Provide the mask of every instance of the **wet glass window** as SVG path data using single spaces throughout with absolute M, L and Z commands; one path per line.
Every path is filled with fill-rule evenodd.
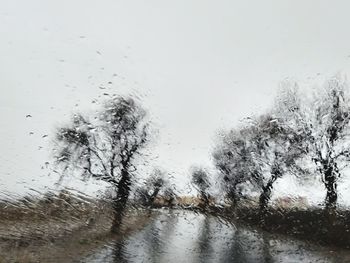
M 204 0 L 152 1 L 30 0 L 2 0 L 0 11 L 0 245 L 0 263 L 42 263 L 193 262 L 350 262 L 350 83 L 348 79 L 350 72 L 349 3 L 338 0 L 328 3 L 321 1 L 210 1 Z

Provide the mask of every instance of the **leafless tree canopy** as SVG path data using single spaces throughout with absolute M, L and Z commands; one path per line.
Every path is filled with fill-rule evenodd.
M 59 129 L 56 136 L 57 148 L 56 156 L 57 164 L 63 168 L 63 174 L 72 173 L 81 175 L 86 179 L 93 178 L 110 183 L 115 189 L 116 193 L 116 197 L 114 201 L 116 214 L 119 216 L 128 198 L 132 181 L 132 176 L 136 169 L 135 164 L 135 158 L 141 155 L 141 151 L 145 146 L 148 139 L 148 123 L 145 110 L 131 98 L 117 97 L 106 102 L 100 111 L 95 115 L 86 117 L 80 114 L 75 114 L 71 123 L 65 127 Z
M 247 118 L 241 126 L 223 133 L 213 152 L 214 163 L 222 176 L 224 186 L 229 197 L 235 202 L 241 197 L 238 185 L 250 183 L 256 188 L 260 189 L 260 206 L 262 210 L 266 209 L 275 181 L 288 173 L 306 179 L 313 172 L 305 164 L 306 160 L 310 160 L 321 176 L 326 189 L 325 203 L 328 208 L 336 206 L 337 198 L 337 183 L 341 170 L 345 168 L 350 157 L 349 146 L 350 95 L 348 84 L 337 77 L 329 81 L 324 89 L 313 93 L 310 97 L 301 95 L 297 84 L 283 85 L 278 95 L 273 109 L 267 113 Z
M 192 167 L 192 176 L 191 180 L 192 184 L 194 187 L 198 192 L 205 206 L 209 205 L 209 201 L 210 195 L 208 191 L 210 187 L 209 174 L 207 170 L 201 167 Z

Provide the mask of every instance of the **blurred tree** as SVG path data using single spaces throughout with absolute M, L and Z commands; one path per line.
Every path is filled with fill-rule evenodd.
M 297 173 L 304 173 L 303 169 L 297 162 L 305 153 L 303 141 L 304 137 L 296 131 L 295 127 L 291 127 L 281 119 L 270 114 L 259 116 L 256 123 L 253 124 L 252 131 L 253 135 L 250 142 L 255 146 L 250 149 L 251 154 L 250 156 L 255 165 L 260 167 L 256 172 L 252 178 L 261 189 L 259 200 L 260 211 L 264 213 L 271 198 L 272 189 L 275 181 L 288 173 L 294 174 Z
M 140 187 L 136 190 L 136 194 L 137 198 L 143 205 L 150 206 L 152 205 L 162 189 L 165 188 L 168 183 L 165 178 L 165 172 L 158 168 L 155 168 L 153 172 L 147 179 L 144 185 Z
M 325 205 L 327 209 L 335 209 L 337 202 L 337 181 L 340 175 L 341 170 L 348 166 L 348 162 L 350 159 L 350 131 L 349 127 L 350 115 L 350 93 L 348 83 L 340 78 L 330 79 L 322 90 L 317 90 L 317 93 L 313 93 L 312 97 L 304 102 L 302 106 L 295 109 L 289 117 L 293 117 L 296 122 L 305 130 L 305 148 L 309 153 L 321 177 L 327 191 L 325 201 Z M 285 89 L 287 93 L 291 94 L 292 88 L 287 86 Z M 298 94 L 294 92 L 294 97 L 297 98 Z
M 57 164 L 63 167 L 63 175 L 67 174 L 67 172 L 76 173 L 87 179 L 91 177 L 111 184 L 116 193 L 112 200 L 114 213 L 113 230 L 117 231 L 121 221 L 130 192 L 130 187 L 132 183 L 132 175 L 136 171 L 135 164 L 136 157 L 140 155 L 148 140 L 148 124 L 145 110 L 131 98 L 115 97 L 105 103 L 101 111 L 93 118 L 86 118 L 79 114 L 74 115 L 72 123 L 66 127 L 60 128 L 57 133 L 56 139 L 57 147 L 56 156 Z
M 214 152 L 213 157 L 215 165 L 223 175 L 223 182 L 227 192 L 235 205 L 242 195 L 238 186 L 250 182 L 253 187 L 260 190 L 259 204 L 261 212 L 264 213 L 270 199 L 274 183 L 286 173 L 303 173 L 305 172 L 297 162 L 305 153 L 305 149 L 303 141 L 305 135 L 300 127 L 295 125 L 295 123 L 285 120 L 284 112 L 273 111 L 267 114 L 261 115 L 255 118 L 247 118 L 242 127 L 224 133 Z
M 208 173 L 204 168 L 198 167 L 192 167 L 192 171 L 191 173 L 192 175 L 191 182 L 194 187 L 198 192 L 200 195 L 201 201 L 203 201 L 203 207 L 205 208 L 209 206 L 210 196 L 208 192 L 210 185 Z
M 250 144 L 251 129 L 245 129 L 241 128 L 239 129 L 234 129 L 227 132 L 223 132 L 220 137 L 220 139 L 215 148 L 212 155 L 215 167 L 219 170 L 221 176 L 221 183 L 227 196 L 231 201 L 235 207 L 242 196 L 241 187 L 238 187 L 250 181 L 255 184 L 261 178 L 260 173 L 260 168 L 251 156 L 252 147 L 256 144 Z

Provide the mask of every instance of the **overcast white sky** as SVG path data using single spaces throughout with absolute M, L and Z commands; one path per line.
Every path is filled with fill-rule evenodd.
M 139 94 L 160 129 L 160 139 L 154 151 L 159 155 L 158 163 L 182 180 L 191 164 L 208 163 L 210 150 L 215 133 L 219 128 L 234 126 L 239 119 L 269 107 L 279 82 L 287 78 L 292 78 L 305 85 L 321 82 L 339 72 L 349 72 L 350 64 L 350 1 L 294 0 L 235 1 L 181 0 L 172 1 L 156 0 L 145 1 L 91 0 L 61 0 L 57 1 L 31 0 L 0 0 L 0 88 L 1 92 L 0 103 L 0 188 L 10 191 L 23 191 L 23 187 L 37 187 L 50 178 L 55 182 L 56 176 L 47 177 L 48 170 L 40 168 L 47 161 L 48 143 L 55 127 L 68 120 L 74 110 L 88 111 L 92 106 L 91 101 L 104 92 L 120 94 Z M 24 118 L 29 113 L 33 118 Z

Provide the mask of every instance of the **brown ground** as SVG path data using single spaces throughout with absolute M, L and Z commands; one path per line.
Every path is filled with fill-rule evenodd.
M 115 240 L 136 231 L 144 226 L 152 215 L 148 211 L 132 208 L 128 209 L 122 224 L 122 230 L 118 236 L 111 234 L 110 230 L 112 222 L 110 206 L 106 202 L 90 200 L 86 200 L 82 202 L 74 197 L 63 201 L 56 197 L 48 203 L 41 200 L 32 200 L 28 203 L 19 202 L 12 204 L 8 204 L 0 203 L 0 263 L 27 263 L 31 262 L 56 263 L 62 262 L 67 263 L 72 262 L 76 262 L 81 258 L 87 255 L 110 240 Z

